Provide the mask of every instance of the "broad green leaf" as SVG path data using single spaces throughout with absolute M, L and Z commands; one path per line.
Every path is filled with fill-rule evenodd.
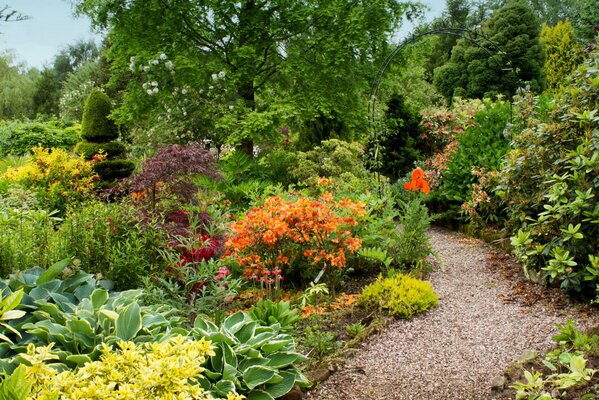
M 92 359 L 87 355 L 83 354 L 79 354 L 75 355 L 70 355 L 66 357 L 66 360 L 73 363 L 77 364 L 77 366 L 81 367 L 85 365 L 87 363 L 91 363 Z
M 278 398 L 283 396 L 289 392 L 293 387 L 295 383 L 295 379 L 296 375 L 290 372 L 281 371 L 279 374 L 282 378 L 280 382 L 276 384 L 266 386 L 264 390 L 268 393 L 274 398 Z
M 116 318 L 116 336 L 125 341 L 133 339 L 142 328 L 142 320 L 140 307 L 135 301 L 120 310 L 117 320 Z
M 49 281 L 55 278 L 63 272 L 66 267 L 70 264 L 71 260 L 69 259 L 65 259 L 56 263 L 51 266 L 44 272 L 40 275 L 36 282 L 39 285 Z
M 235 390 L 235 385 L 232 381 L 226 380 L 220 380 L 214 387 L 217 393 L 222 396 L 226 396 L 228 393 L 236 391 Z
M 0 320 L 5 320 L 3 321 L 18 319 L 26 315 L 26 311 L 16 310 L 12 310 L 4 312 L 0 318 Z
M 93 291 L 90 296 L 91 303 L 94 309 L 97 310 L 102 306 L 105 304 L 109 297 L 109 293 L 106 290 L 98 288 Z
M 275 353 L 268 356 L 269 361 L 267 365 L 275 368 L 280 369 L 293 364 L 303 362 L 308 358 L 298 353 L 288 352 L 281 352 L 279 353 Z
M 249 389 L 253 389 L 269 381 L 275 375 L 275 371 L 267 367 L 263 366 L 252 366 L 245 370 L 243 374 L 243 379 L 246 385 Z
M 274 398 L 268 393 L 264 391 L 260 390 L 253 390 L 247 395 L 247 400 L 274 400 Z

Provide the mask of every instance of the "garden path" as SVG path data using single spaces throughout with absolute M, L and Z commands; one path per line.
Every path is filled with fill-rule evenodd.
M 489 400 L 503 398 L 491 390 L 493 380 L 501 375 L 506 366 L 529 350 L 542 351 L 550 346 L 556 323 L 565 323 L 570 316 L 585 325 L 599 322 L 597 316 L 585 316 L 570 306 L 561 304 L 557 307 L 546 301 L 523 302 L 514 294 L 515 278 L 504 275 L 492 261 L 492 248 L 485 243 L 448 230 L 434 228 L 429 231 L 431 241 L 444 266 L 431 274 L 430 279 L 439 299 L 438 307 L 410 320 L 399 320 L 392 323 L 381 334 L 371 338 L 328 380 L 307 395 L 310 400 L 363 400 L 367 399 L 388 400 Z

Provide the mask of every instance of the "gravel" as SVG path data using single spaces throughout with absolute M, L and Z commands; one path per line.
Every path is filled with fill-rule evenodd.
M 434 289 L 439 296 L 439 303 L 437 307 L 410 320 L 398 320 L 389 325 L 385 331 L 366 342 L 346 364 L 328 380 L 307 395 L 307 399 L 322 400 L 407 399 L 422 400 L 477 400 L 501 399 L 491 388 L 494 380 L 499 377 L 510 363 L 530 351 L 542 352 L 551 345 L 556 323 L 565 323 L 569 317 L 584 324 L 597 323 L 597 319 L 580 321 L 574 308 L 553 309 L 541 303 L 528 306 L 503 301 L 510 292 L 510 284 L 486 265 L 490 249 L 486 244 L 454 232 L 434 227 L 430 232 L 431 241 L 445 268 L 429 275 Z

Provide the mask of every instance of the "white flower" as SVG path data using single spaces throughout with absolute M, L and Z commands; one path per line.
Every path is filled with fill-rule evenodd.
M 150 63 L 152 65 L 158 65 L 159 63 L 159 61 L 157 60 L 151 60 Z
M 148 83 L 146 82 L 142 84 L 143 89 L 147 89 L 148 85 Z
M 172 60 L 171 62 L 170 60 L 166 62 L 165 65 L 167 69 L 171 70 L 173 69 L 173 65 Z
M 167 59 L 167 55 L 163 53 L 161 55 L 160 53 L 160 58 L 161 60 L 165 60 Z
M 231 111 L 235 108 L 234 107 L 233 105 L 229 105 L 228 109 L 229 107 L 229 111 L 230 109 Z
M 130 70 L 134 72 L 135 70 L 136 65 L 133 61 L 129 66 Z
M 156 87 L 155 86 L 153 90 L 152 88 L 153 93 L 158 93 L 159 91 L 160 90 Z
M 133 63 L 135 62 L 135 57 L 133 56 L 130 57 L 130 62 Z
M 158 82 L 156 81 L 152 81 L 151 84 L 153 87 L 157 87 L 158 86 Z
M 220 71 L 218 74 L 219 79 L 220 78 L 224 78 L 226 75 L 224 71 Z
M 146 92 L 150 95 L 154 94 L 153 93 L 153 90 L 151 89 L 147 89 Z
M 211 90 L 215 88 L 213 86 L 208 86 L 210 87 L 207 89 Z
M 150 69 L 150 67 L 148 66 L 144 66 L 143 68 L 144 72 L 148 72 Z
M 183 116 L 187 116 L 187 112 L 185 110 L 183 113 Z
M 211 76 L 213 81 L 216 81 L 218 79 L 218 75 L 216 74 L 212 74 Z
M 187 89 L 182 89 L 181 93 L 184 95 L 187 94 L 188 90 L 187 92 Z

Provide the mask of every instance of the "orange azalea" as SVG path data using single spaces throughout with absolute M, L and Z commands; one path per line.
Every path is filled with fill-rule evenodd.
M 242 268 L 247 279 L 258 280 L 267 278 L 266 273 L 276 267 L 284 271 L 294 268 L 294 260 L 303 259 L 313 265 L 323 263 L 325 268 L 333 267 L 341 269 L 346 265 L 346 252 L 353 253 L 361 247 L 361 241 L 352 236 L 352 228 L 358 224 L 356 218 L 364 214 L 365 205 L 345 199 L 336 203 L 330 193 L 325 193 L 318 199 L 313 199 L 303 196 L 289 201 L 277 196 L 267 198 L 262 206 L 253 208 L 240 220 L 231 225 L 232 236 L 226 242 L 227 255 L 233 257 Z
M 424 177 L 424 171 L 419 167 L 413 170 L 411 177 L 411 181 L 404 184 L 405 189 L 409 191 L 420 191 L 425 194 L 430 194 L 430 187 L 428 183 Z

